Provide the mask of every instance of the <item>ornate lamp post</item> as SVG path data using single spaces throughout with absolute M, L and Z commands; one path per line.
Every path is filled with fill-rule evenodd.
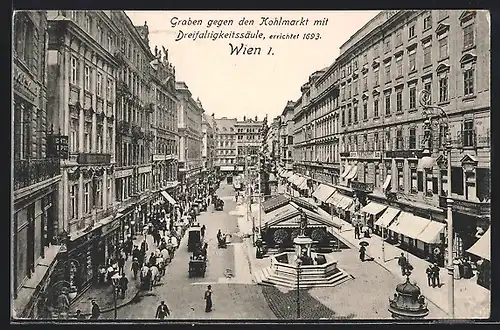
M 430 97 L 430 93 L 426 90 L 421 90 L 419 97 L 419 101 L 423 108 L 423 115 L 427 118 L 424 122 L 425 146 L 420 162 L 420 166 L 426 171 L 433 169 L 434 160 L 431 156 L 430 144 L 433 125 L 446 128 L 446 140 L 445 144 L 447 163 L 447 173 L 448 189 L 446 203 L 447 201 L 447 224 L 448 246 L 448 281 L 449 285 L 448 290 L 448 305 L 450 318 L 454 319 L 454 277 L 453 254 L 453 214 L 452 210 L 453 200 L 451 197 L 451 184 L 452 180 L 451 173 L 451 136 L 449 124 L 450 123 L 448 115 L 441 107 L 429 105 Z
M 411 273 L 408 269 L 404 275 L 406 275 L 406 279 L 405 283 L 398 284 L 396 288 L 396 293 L 394 294 L 394 298 L 389 298 L 389 307 L 388 309 L 394 319 L 421 319 L 427 316 L 429 312 L 425 298 L 421 293 L 420 288 L 415 284 L 410 283 L 409 277 Z

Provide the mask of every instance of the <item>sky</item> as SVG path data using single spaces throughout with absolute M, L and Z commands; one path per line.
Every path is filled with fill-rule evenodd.
M 380 11 L 241 11 L 125 11 L 135 25 L 143 25 L 147 20 L 151 49 L 165 47 L 168 51 L 170 62 L 176 67 L 176 80 L 186 82 L 194 98 L 199 98 L 207 115 L 214 113 L 217 118 L 223 117 L 238 118 L 258 116 L 260 120 L 267 115 L 271 119 L 281 114 L 288 100 L 296 100 L 301 96 L 300 88 L 308 79 L 309 75 L 316 71 L 331 65 L 339 54 L 339 47 Z M 186 38 L 176 41 L 180 31 L 186 34 L 192 32 L 212 31 L 235 32 L 260 31 L 266 39 L 221 39 L 214 41 L 207 39 L 194 40 Z M 293 19 L 309 18 L 307 26 L 279 26 L 259 25 L 262 17 Z M 230 42 L 234 47 L 244 45 L 261 48 L 261 55 L 231 55 Z M 281 34 L 298 34 L 299 38 L 292 40 L 270 40 L 270 35 Z M 229 20 L 233 20 L 232 26 L 207 27 L 210 20 Z M 181 24 L 189 20 L 201 20 L 203 25 L 179 25 L 172 27 L 172 20 L 175 16 Z M 241 26 L 237 23 L 243 18 L 254 21 L 254 26 Z M 321 39 L 303 40 L 304 33 L 315 33 Z M 314 26 L 313 21 L 328 18 L 328 23 L 324 26 Z M 271 46 L 271 55 L 267 55 Z

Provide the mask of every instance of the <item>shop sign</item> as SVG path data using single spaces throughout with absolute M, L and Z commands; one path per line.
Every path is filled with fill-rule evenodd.
M 117 220 L 119 219 L 113 219 L 112 221 L 104 226 L 102 230 L 102 236 L 105 236 L 116 230 L 116 229 L 120 227 L 120 221 Z
M 150 165 L 148 166 L 142 167 L 138 169 L 138 172 L 139 174 L 151 172 L 152 168 L 152 166 Z
M 14 66 L 13 75 L 14 91 L 20 94 L 26 98 L 30 101 L 34 103 L 38 103 L 38 97 L 40 88 L 39 88 L 38 84 L 34 82 L 31 78 L 15 65 Z
M 131 176 L 133 175 L 133 169 L 128 169 L 126 170 L 116 171 L 115 174 L 115 179 Z

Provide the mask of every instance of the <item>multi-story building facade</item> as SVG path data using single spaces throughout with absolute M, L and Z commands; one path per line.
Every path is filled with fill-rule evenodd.
M 242 121 L 237 121 L 235 127 L 237 136 L 236 145 L 237 150 L 236 167 L 236 171 L 243 174 L 245 170 L 245 166 L 252 167 L 256 166 L 258 164 L 259 156 L 258 156 L 262 141 L 261 129 L 264 121 L 259 121 L 257 115 L 254 119 L 244 116 Z
M 217 171 L 221 177 L 226 178 L 227 182 L 231 184 L 233 175 L 236 175 L 236 167 L 237 147 L 236 138 L 237 140 L 236 129 L 237 118 L 231 118 L 224 117 L 215 119 L 216 125 L 216 162 L 215 162 Z
M 153 189 L 156 191 L 161 191 L 166 189 L 171 196 L 177 197 L 178 177 L 177 165 L 179 156 L 178 149 L 179 140 L 178 135 L 178 125 L 177 100 L 175 85 L 175 69 L 168 59 L 168 51 L 164 49 L 163 54 L 155 47 L 155 54 L 156 60 L 151 63 L 154 71 L 153 80 L 154 100 L 153 105 L 155 110 L 151 127 L 154 138 L 153 142 L 152 163 Z
M 280 134 L 279 138 L 281 151 L 280 152 L 280 165 L 284 168 L 290 170 L 292 169 L 293 159 L 294 133 L 294 122 L 293 120 L 294 116 L 295 104 L 296 102 L 292 101 L 288 101 L 280 117 Z
M 321 132 L 340 131 L 340 152 L 341 174 L 334 183 L 337 189 L 347 196 L 356 197 L 364 204 L 369 200 L 396 207 L 418 218 L 428 218 L 443 223 L 440 233 L 434 233 L 438 239 L 432 244 L 421 242 L 415 237 L 399 234 L 398 239 L 410 248 L 428 254 L 436 244 L 444 250 L 445 204 L 446 197 L 452 197 L 457 253 L 460 255 L 475 242 L 477 232 L 483 232 L 490 224 L 490 50 L 488 11 L 419 10 L 415 11 L 383 11 L 352 36 L 341 48 L 338 59 L 314 84 L 324 91 L 332 90 L 332 103 L 327 102 L 327 112 L 322 116 L 333 119 L 315 129 Z M 424 117 L 419 100 L 419 91 L 426 89 L 431 95 L 430 104 L 442 107 L 449 118 L 447 122 L 452 142 L 452 176 L 448 179 L 444 149 L 447 133 L 446 125 L 440 125 L 431 130 L 430 147 L 424 144 Z M 335 161 L 336 151 L 330 151 L 336 140 L 320 148 L 321 139 L 315 141 L 316 148 L 302 155 L 307 160 L 313 161 L 317 159 Z M 435 160 L 432 171 L 421 168 L 419 160 L 427 146 Z M 307 132 L 310 124 L 306 118 L 295 122 L 297 129 Z M 307 102 L 302 94 L 304 116 L 311 116 L 311 101 Z M 295 141 L 301 147 L 302 139 Z
M 61 193 L 56 202 L 59 212 L 59 232 L 66 238 L 66 252 L 60 255 L 61 261 L 58 268 L 58 275 L 52 278 L 52 284 L 64 279 L 68 284 L 70 292 L 80 292 L 89 286 L 98 270 L 98 265 L 103 264 L 113 247 L 103 242 L 117 233 L 114 220 L 115 200 L 114 193 L 115 135 L 115 83 L 119 64 L 113 54 L 115 47 L 114 41 L 119 33 L 109 12 L 63 11 L 48 11 L 49 34 L 48 51 L 48 115 L 55 131 L 68 138 L 68 158 L 61 161 L 62 178 L 59 189 Z M 55 299 L 57 292 L 52 292 L 48 298 Z
M 116 41 L 115 57 L 120 64 L 117 72 L 116 93 L 116 163 L 115 180 L 116 200 L 121 203 L 119 210 L 122 236 L 126 234 L 127 227 L 135 233 L 146 220 L 146 216 L 149 211 L 154 197 L 152 181 L 152 159 L 154 136 L 151 130 L 151 125 L 155 110 L 155 97 L 153 84 L 154 70 L 151 64 L 156 58 L 150 51 L 147 25 L 136 27 L 123 11 L 112 11 L 111 14 L 116 27 L 120 32 Z
M 19 11 L 14 14 L 13 25 L 13 86 L 13 147 L 13 214 L 12 218 L 13 224 L 11 272 L 13 287 L 13 310 L 16 317 L 37 317 L 43 313 L 44 297 L 49 286 L 49 279 L 56 263 L 56 256 L 60 248 L 60 243 L 57 236 L 59 227 L 58 218 L 59 183 L 61 179 L 59 157 L 52 152 L 50 142 L 59 133 L 51 125 L 47 113 L 47 59 L 46 44 L 48 40 L 47 31 L 47 13 L 43 11 Z
M 215 147 L 215 118 L 213 113 L 210 117 L 203 113 L 202 122 L 202 126 L 203 140 L 202 147 L 203 171 L 210 173 L 210 174 L 214 172 L 214 163 L 216 150 Z
M 273 157 L 276 161 L 276 164 L 280 163 L 279 162 L 279 145 L 280 137 L 279 139 L 280 129 L 280 124 L 281 120 L 280 116 L 276 116 L 278 117 L 273 118 L 273 120 L 269 126 L 269 130 L 266 138 L 266 142 L 267 148 L 269 155 Z
M 203 166 L 202 155 L 202 118 L 204 110 L 199 99 L 195 101 L 185 82 L 176 82 L 177 95 L 179 100 L 178 107 L 178 121 L 179 143 L 179 181 L 181 184 L 183 192 L 189 191 L 191 187 L 195 187 L 200 177 Z M 192 193 L 196 194 L 196 190 Z

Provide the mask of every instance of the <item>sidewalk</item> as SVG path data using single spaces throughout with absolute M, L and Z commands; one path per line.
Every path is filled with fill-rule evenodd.
M 382 238 L 373 234 L 371 238 L 366 239 L 370 244 L 367 248 L 367 255 L 387 270 L 392 273 L 403 282 L 406 278 L 401 275 L 400 267 L 398 266 L 397 259 L 403 251 L 407 255 L 410 263 L 414 268 L 410 278 L 412 281 L 417 283 L 425 297 L 445 312 L 448 313 L 448 273 L 446 268 L 441 268 L 440 275 L 442 286 L 438 288 L 429 287 L 427 283 L 427 276 L 425 271 L 429 264 L 426 260 L 421 259 L 385 241 L 383 254 L 382 249 Z M 455 311 L 455 318 L 465 318 L 469 319 L 486 318 L 490 317 L 490 291 L 478 285 L 477 285 L 475 276 L 470 279 L 460 279 L 454 281 Z M 354 231 L 352 225 L 338 218 L 335 220 L 343 224 L 341 229 L 333 229 L 334 232 L 341 235 L 346 240 L 357 248 L 359 247 L 359 240 L 354 238 Z
M 114 309 L 114 296 L 113 287 L 111 284 L 104 286 L 93 285 L 88 289 L 70 305 L 69 315 L 74 315 L 79 308 L 82 312 L 82 314 L 86 316 L 90 315 L 91 307 L 92 307 L 91 302 L 94 298 L 100 309 L 101 313 L 105 313 Z M 129 282 L 128 288 L 124 300 L 119 295 L 117 298 L 117 309 L 129 303 L 137 296 L 140 291 L 140 280 L 138 275 L 136 280 L 134 280 L 131 268 L 132 258 L 130 255 L 125 263 L 124 270 Z M 154 246 L 153 239 L 151 235 L 147 235 L 146 239 L 149 247 L 149 252 Z M 140 246 L 140 245 L 144 239 L 144 235 L 139 235 L 135 241 L 134 239 L 134 245 Z

